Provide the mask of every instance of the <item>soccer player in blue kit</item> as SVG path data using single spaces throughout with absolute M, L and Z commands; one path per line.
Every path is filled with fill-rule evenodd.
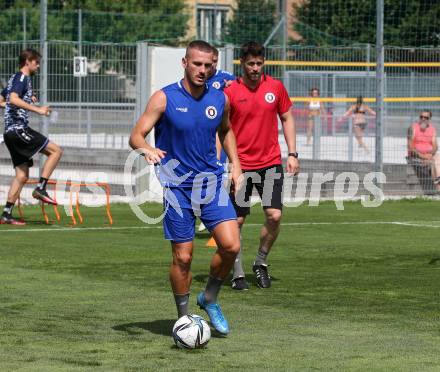
M 208 77 L 206 83 L 209 86 L 222 91 L 236 78 L 233 74 L 223 70 L 218 70 L 217 67 L 219 56 L 219 52 L 217 48 L 213 47 L 213 62 L 211 70 L 209 72 Z M 220 149 L 220 154 L 218 154 L 218 158 L 223 165 L 224 165 L 226 170 L 227 156 L 225 152 L 221 147 L 221 145 L 218 141 L 217 148 Z M 206 231 L 206 227 L 201 221 L 198 227 L 198 232 Z
M 155 92 L 148 103 L 145 111 L 138 121 L 130 136 L 130 147 L 143 151 L 146 161 L 150 164 L 155 164 L 159 179 L 164 187 L 164 202 L 165 216 L 163 222 L 165 239 L 170 240 L 172 251 L 172 261 L 170 269 L 170 280 L 179 317 L 188 314 L 189 295 L 192 276 L 190 270 L 193 252 L 193 241 L 195 234 L 195 215 L 199 216 L 215 238 L 218 248 L 212 258 L 207 286 L 197 297 L 197 305 L 206 311 L 214 328 L 221 334 L 229 334 L 229 327 L 217 300 L 221 285 L 231 269 L 240 246 L 239 232 L 234 209 L 222 182 L 223 166 L 218 164 L 216 150 L 216 132 L 232 164 L 232 183 L 234 188 L 239 189 L 242 176 L 236 148 L 235 137 L 229 125 L 229 101 L 221 90 L 213 89 L 205 83 L 213 62 L 213 48 L 205 41 L 193 41 L 188 46 L 182 62 L 184 69 L 184 79 Z M 144 137 L 155 127 L 155 148 L 147 143 Z
M 236 79 L 236 78 L 233 74 L 223 70 L 218 70 L 217 67 L 219 55 L 219 50 L 213 47 L 213 64 L 206 82 L 208 85 L 213 87 L 216 89 L 222 90 L 229 84 L 227 83 Z

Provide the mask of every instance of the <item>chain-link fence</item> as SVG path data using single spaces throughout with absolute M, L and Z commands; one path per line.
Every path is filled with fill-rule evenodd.
M 376 108 L 375 98 L 376 90 L 375 49 L 370 45 L 349 48 L 345 47 L 291 47 L 287 49 L 287 60 L 282 59 L 283 52 L 282 48 L 268 48 L 265 71 L 269 74 L 283 81 L 294 104 L 293 111 L 297 126 L 298 138 L 298 151 L 307 162 L 306 170 L 328 172 L 338 169 L 342 171 L 366 172 L 374 170 L 376 137 L 375 114 L 367 112 L 361 127 L 353 122 L 356 116 L 348 112 L 356 102 L 357 97 L 362 96 L 364 102 L 373 112 Z M 412 167 L 408 166 L 407 131 L 411 124 L 418 120 L 421 111 L 428 110 L 432 112 L 434 127 L 440 115 L 440 77 L 439 51 L 433 48 L 385 48 L 385 90 L 383 158 L 388 182 L 384 187 L 386 192 L 408 194 L 425 192 L 432 193 L 435 189 L 429 167 L 425 167 L 426 172 L 420 177 L 416 177 Z M 235 58 L 234 73 L 239 75 L 241 69 L 238 58 L 240 48 L 236 48 L 234 54 Z M 311 91 L 315 87 L 319 92 L 319 97 L 311 98 Z M 285 141 L 280 130 L 280 142 Z
M 112 186 L 113 193 L 122 194 L 123 165 L 128 152 L 128 135 L 137 118 L 140 99 L 136 84 L 139 78 L 139 61 L 142 57 L 136 44 L 118 44 L 59 42 L 48 42 L 48 55 L 47 98 L 50 106 L 59 113 L 57 121 L 49 125 L 49 138 L 62 146 L 67 150 L 53 178 L 83 180 L 95 172 L 101 172 Z M 366 104 L 374 111 L 376 107 L 374 100 L 376 87 L 374 59 L 376 51 L 370 45 L 351 48 L 330 48 L 292 47 L 287 50 L 287 60 L 281 60 L 282 48 L 268 48 L 266 72 L 283 81 L 294 103 L 293 110 L 298 130 L 298 150 L 303 160 L 303 171 L 308 173 L 339 171 L 368 172 L 374 170 L 375 130 L 375 117 L 367 113 L 366 122 L 361 134 L 364 147 L 359 146 L 359 137 L 351 116 L 344 115 L 358 96 L 363 96 Z M 384 188 L 389 193 L 411 194 L 423 192 L 423 182 L 433 187 L 429 175 L 419 180 L 407 163 L 407 129 L 412 122 L 416 121 L 421 110 L 427 109 L 433 112 L 433 123 L 440 115 L 439 101 L 430 99 L 440 96 L 439 50 L 427 48 L 386 48 L 384 140 L 384 163 L 388 180 Z M 0 85 L 4 85 L 9 77 L 17 68 L 17 57 L 23 46 L 23 42 L 13 43 L 0 43 Z M 6 187 L 13 173 L 6 149 L 3 145 L 0 149 L 0 183 Z M 80 78 L 73 76 L 73 58 L 80 54 L 88 58 L 88 76 Z M 320 112 L 311 115 L 311 88 L 319 88 Z M 235 48 L 233 71 L 240 76 L 238 56 L 239 48 Z M 31 125 L 40 129 L 40 117 L 32 116 Z M 32 80 L 38 97 L 39 89 L 39 75 Z M 285 155 L 284 139 L 280 131 L 280 140 Z M 27 42 L 26 46 L 38 48 L 39 44 Z M 38 168 L 31 171 L 31 176 L 38 177 Z M 176 70 L 181 68 L 176 60 Z
M 47 40 L 86 42 L 110 42 L 114 43 L 135 42 L 143 40 L 171 45 L 176 45 L 185 37 L 187 30 L 187 24 L 190 17 L 190 10 L 186 8 L 182 0 L 172 0 L 159 4 L 153 4 L 139 13 L 126 12 L 126 13 L 90 10 L 57 10 L 49 9 L 47 13 Z M 40 39 L 40 7 L 22 8 L 15 8 L 3 10 L 0 25 L 1 29 L 9 31 L 2 34 L 2 40 L 21 41 L 25 44 L 30 41 Z
M 64 148 L 64 155 L 52 178 L 63 180 L 108 182 L 111 186 L 114 194 L 122 195 L 123 168 L 128 149 L 128 136 L 137 118 L 135 117 L 137 48 L 136 44 L 102 44 L 88 43 L 80 45 L 72 42 L 49 42 L 47 66 L 47 95 L 48 105 L 58 114 L 56 121 L 50 122 L 47 134 L 51 140 Z M 9 78 L 17 69 L 17 57 L 24 44 L 20 43 L 0 43 L 0 85 L 4 86 Z M 11 166 L 9 156 L 5 146 L 0 146 L 0 184 L 6 186 L 14 172 Z M 88 75 L 83 77 L 74 77 L 73 72 L 73 61 L 79 50 L 88 58 Z M 41 116 L 31 115 L 30 125 L 37 130 L 42 130 Z M 40 91 L 38 73 L 31 82 L 38 98 Z M 31 177 L 38 178 L 38 166 L 31 169 Z M 26 46 L 38 49 L 39 45 L 29 42 Z M 23 193 L 25 199 L 30 190 Z
M 146 0 L 134 2 L 48 1 L 48 40 L 103 42 L 136 42 L 142 40 L 170 45 L 182 44 L 190 38 L 197 37 L 219 45 L 228 43 L 238 45 L 251 39 L 272 45 L 298 44 L 320 46 L 351 46 L 361 43 L 375 43 L 377 10 L 377 0 L 313 0 L 309 1 L 287 0 L 207 0 L 203 1 L 187 0 Z M 384 45 L 405 47 L 438 46 L 440 42 L 439 30 L 440 24 L 440 3 L 436 0 L 411 1 L 407 0 L 390 0 L 384 2 Z M 12 1 L 3 2 L 0 23 L 3 40 L 17 41 L 37 40 L 40 36 L 40 10 L 39 1 Z

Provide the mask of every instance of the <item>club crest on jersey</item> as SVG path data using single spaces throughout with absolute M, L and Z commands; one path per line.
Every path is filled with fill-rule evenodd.
M 216 89 L 220 89 L 221 87 L 221 86 L 220 82 L 216 81 L 214 82 L 213 82 L 212 86 Z
M 269 92 L 265 94 L 265 98 L 266 102 L 271 103 L 273 103 L 275 100 L 275 95 L 273 93 Z
M 206 116 L 210 119 L 212 119 L 216 118 L 217 114 L 217 109 L 213 106 L 208 106 L 205 111 Z

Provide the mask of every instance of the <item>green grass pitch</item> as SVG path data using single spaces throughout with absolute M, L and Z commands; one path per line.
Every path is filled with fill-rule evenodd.
M 205 350 L 186 351 L 175 348 L 170 333 L 176 314 L 168 279 L 170 244 L 163 240 L 161 227 L 141 224 L 126 205 L 113 205 L 114 229 L 105 228 L 106 221 L 103 208 L 81 208 L 86 221 L 81 227 L 71 228 L 65 215 L 61 223 L 49 226 L 40 223 L 41 217 L 36 207 L 25 207 L 25 213 L 29 222 L 26 227 L 0 226 L 0 370 L 71 371 L 219 370 L 325 370 L 438 371 L 440 367 L 440 329 L 439 294 L 440 272 L 440 205 L 437 200 L 386 201 L 380 208 L 363 208 L 359 202 L 345 203 L 345 211 L 338 211 L 333 203 L 326 202 L 317 207 L 286 208 L 280 236 L 269 258 L 274 286 L 268 290 L 257 289 L 251 271 L 251 264 L 257 249 L 262 212 L 256 206 L 243 231 L 245 265 L 251 285 L 250 291 L 238 293 L 225 286 L 220 295 L 220 301 L 232 329 L 227 338 L 212 338 Z M 196 295 L 204 286 L 213 249 L 204 246 L 209 236 L 197 235 L 193 266 L 191 312 L 205 316 L 195 305 Z M 160 215 L 161 205 L 149 204 L 143 207 L 151 215 Z

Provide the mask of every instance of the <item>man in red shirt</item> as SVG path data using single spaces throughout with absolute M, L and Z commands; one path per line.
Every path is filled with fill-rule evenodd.
M 278 118 L 280 118 L 289 154 L 286 168 L 287 172 L 296 175 L 299 171 L 298 155 L 296 151 L 296 131 L 295 124 L 291 111 L 291 101 L 285 88 L 281 82 L 263 73 L 265 48 L 261 44 L 254 42 L 248 42 L 242 46 L 240 59 L 243 73 L 242 77 L 234 81 L 225 91 L 230 101 L 230 119 L 232 129 L 236 137 L 238 154 L 247 184 L 235 196 L 231 195 L 237 214 L 240 229 L 245 222 L 246 217 L 250 212 L 250 196 L 255 185 L 261 199 L 266 219 L 261 230 L 260 243 L 256 258 L 253 264 L 253 269 L 259 288 L 270 288 L 271 280 L 267 268 L 267 257 L 279 233 L 282 211 L 283 172 L 280 147 L 278 140 Z M 242 266 L 241 249 L 233 268 L 232 288 L 238 290 L 249 289 Z

